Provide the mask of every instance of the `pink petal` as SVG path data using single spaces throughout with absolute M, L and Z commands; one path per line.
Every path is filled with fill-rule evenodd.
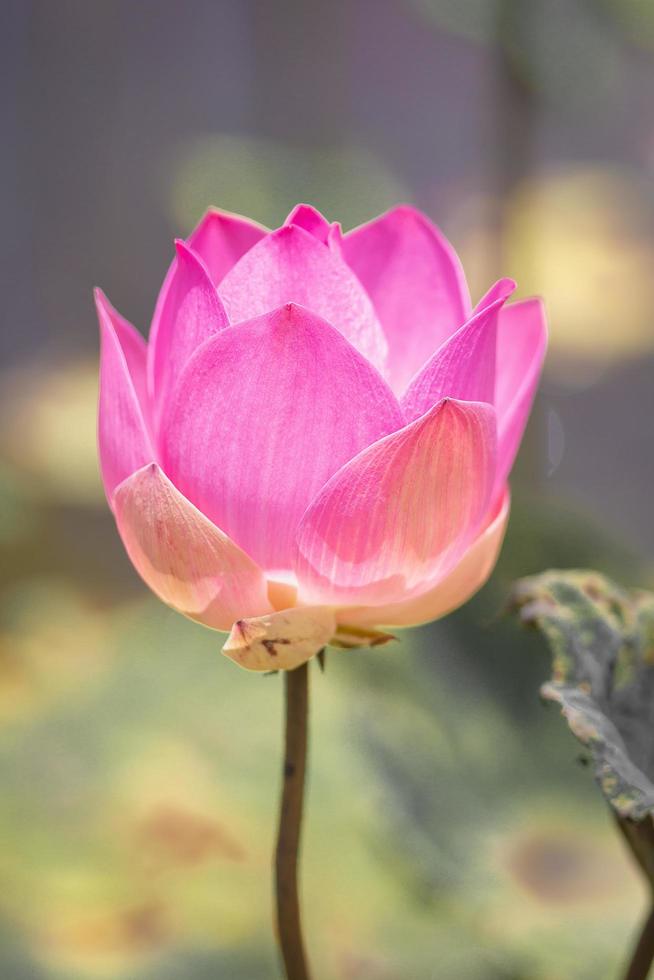
M 303 306 L 327 320 L 376 366 L 382 366 L 386 353 L 386 342 L 369 298 L 352 272 L 338 256 L 301 227 L 288 225 L 272 233 L 252 248 L 227 275 L 219 290 L 231 323 L 237 323 L 271 311 L 286 303 L 292 302 Z
M 493 403 L 495 390 L 496 338 L 498 314 L 508 294 L 516 285 L 510 280 L 501 280 L 489 293 L 490 305 L 484 307 L 443 344 L 411 382 L 401 401 L 407 420 L 412 421 L 427 411 L 443 398 L 448 397 L 471 401 L 482 401 Z
M 491 519 L 446 577 L 416 596 L 384 606 L 352 608 L 343 608 L 337 612 L 337 621 L 356 626 L 387 625 L 393 627 L 415 626 L 441 618 L 468 601 L 486 582 L 495 566 L 502 544 L 508 522 L 510 507 L 510 495 L 506 489 L 501 495 Z
M 291 568 L 295 533 L 300 517 L 313 497 L 339 467 L 370 443 L 404 424 L 398 403 L 387 385 L 371 365 L 331 326 L 307 310 L 292 304 L 219 333 L 199 349 L 187 366 L 161 428 L 165 470 L 181 491 L 266 569 Z
M 331 223 L 315 208 L 309 205 L 303 204 L 298 204 L 289 214 L 284 223 L 285 226 L 292 225 L 302 228 L 311 234 L 325 245 L 327 243 L 330 231 L 332 227 Z
M 94 296 L 99 317 L 101 307 L 104 314 L 110 321 L 125 358 L 131 379 L 146 422 L 149 415 L 149 400 L 147 392 L 146 362 L 147 346 L 145 339 L 112 305 L 101 289 L 95 289 Z
M 271 610 L 263 574 L 253 561 L 179 492 L 155 463 L 137 471 L 116 489 L 114 500 L 117 525 L 129 557 L 142 578 L 161 600 L 185 615 L 215 629 L 228 630 L 236 619 L 245 616 L 261 615 Z
M 516 289 L 516 283 L 513 279 L 507 278 L 502 278 L 494 283 L 481 298 L 473 310 L 473 316 L 493 304 L 498 300 L 506 301 Z
M 284 223 L 285 227 L 292 224 L 302 228 L 331 249 L 342 260 L 342 230 L 339 222 L 330 222 L 316 209 L 310 205 L 298 204 L 290 213 Z
M 176 245 L 177 258 L 165 288 L 160 294 L 161 302 L 157 309 L 148 351 L 148 371 L 151 391 L 154 399 L 155 414 L 157 423 L 161 416 L 162 406 L 170 395 L 183 368 L 191 355 L 199 345 L 228 324 L 224 308 L 207 270 L 200 258 L 182 242 L 178 241 Z
M 149 412 L 145 380 L 145 344 L 133 327 L 116 312 L 100 290 L 95 290 L 95 299 L 101 338 L 99 406 L 98 411 L 98 438 L 101 474 L 110 505 L 115 486 L 146 463 L 156 459 L 149 431 L 148 418 Z
M 544 305 L 540 299 L 528 299 L 506 307 L 499 313 L 495 402 L 498 419 L 498 462 L 497 485 L 501 486 L 505 481 L 512 467 L 529 415 L 538 383 L 547 345 L 547 327 Z
M 450 245 L 435 226 L 420 212 L 409 206 L 400 206 L 346 234 L 343 239 L 344 257 L 370 295 L 388 341 L 389 349 L 387 376 L 393 388 L 399 395 L 413 376 L 440 345 L 469 318 L 471 306 L 468 291 L 460 261 Z
M 268 233 L 267 229 L 245 217 L 212 208 L 207 211 L 186 242 L 187 246 L 197 257 L 205 275 L 217 286 L 234 264 L 258 241 Z M 158 296 L 150 331 L 150 348 L 158 347 L 158 336 L 161 325 L 160 321 L 165 310 L 168 319 L 172 316 L 171 307 L 176 305 L 174 300 L 168 302 L 168 293 L 174 283 L 179 290 L 179 260 L 177 256 L 170 265 Z M 154 367 L 151 354 L 148 372 L 150 393 L 154 391 Z M 166 350 L 167 341 L 161 345 Z M 176 251 L 179 256 L 179 243 Z
M 245 217 L 211 207 L 206 213 L 189 237 L 187 243 L 203 260 L 215 285 L 218 286 L 224 277 L 243 255 L 269 232 L 265 227 Z
M 473 538 L 488 508 L 495 472 L 496 441 L 494 408 L 486 404 L 445 400 L 413 423 L 372 445 L 340 470 L 320 492 L 303 517 L 297 534 L 298 554 L 296 568 L 301 602 L 312 603 L 380 604 L 393 602 L 449 573 Z

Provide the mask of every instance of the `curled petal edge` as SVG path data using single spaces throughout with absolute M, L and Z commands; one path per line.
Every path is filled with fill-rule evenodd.
M 240 666 L 251 671 L 264 672 L 295 669 L 319 653 L 327 645 L 343 649 L 380 646 L 396 638 L 390 634 L 360 626 L 337 622 L 334 608 L 327 606 L 297 606 L 255 618 L 237 620 L 221 652 Z
M 334 610 L 326 606 L 311 607 L 294 607 L 257 618 L 241 619 L 235 622 L 228 638 L 221 651 L 240 666 L 251 671 L 266 672 L 281 670 L 291 670 L 304 664 L 328 644 L 336 629 Z

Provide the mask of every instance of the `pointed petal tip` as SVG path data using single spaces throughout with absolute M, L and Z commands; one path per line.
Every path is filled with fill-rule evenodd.
M 497 416 L 495 406 L 487 401 L 460 398 L 447 396 L 409 425 L 417 426 L 430 420 L 437 416 L 441 416 L 441 424 L 445 425 L 454 424 L 468 424 L 476 420 L 476 424 L 480 424 L 486 428 L 487 437 L 494 439 L 497 422 Z
M 314 214 L 322 216 L 318 209 L 314 206 L 310 204 L 301 202 L 295 205 L 291 210 L 285 220 L 284 225 L 287 225 L 292 223 L 295 217 L 304 213 Z
M 234 660 L 248 650 L 256 641 L 266 637 L 266 628 L 259 619 L 250 619 L 252 620 L 238 619 L 232 626 L 227 639 L 223 645 L 222 651 L 226 654 L 234 654 Z
M 151 330 L 148 354 L 148 378 L 149 390 L 153 399 L 155 420 L 159 423 L 168 394 L 172 391 L 182 370 L 196 349 L 205 341 L 228 324 L 226 313 L 204 259 L 193 246 L 178 238 L 175 242 L 176 257 L 172 264 L 159 296 Z
M 120 344 L 114 320 L 116 313 L 105 294 L 98 290 L 94 290 L 94 301 L 96 313 L 98 320 L 99 331 L 101 340 L 107 335 L 115 337 L 116 342 Z
M 111 325 L 111 315 L 116 312 L 103 290 L 99 287 L 94 287 L 93 293 L 94 304 L 102 327 L 103 321 L 108 321 L 107 325 Z
M 331 330 L 335 329 L 325 320 L 301 304 L 290 301 L 282 304 L 265 313 L 244 321 L 240 326 L 256 322 L 266 322 L 272 330 L 282 330 L 286 329 L 301 330 L 305 327 L 310 330 L 315 328 L 316 321 L 324 324 L 325 328 Z
M 300 203 L 293 208 L 284 222 L 284 226 L 294 225 L 303 229 L 325 244 L 334 239 L 332 224 L 321 212 L 318 208 L 310 204 Z
M 300 233 L 307 235 L 308 233 L 303 229 L 297 225 L 290 223 L 289 224 L 285 224 L 274 230 L 270 233 L 270 237 L 277 239 L 281 239 L 295 237 Z
M 275 241 L 304 242 L 308 241 L 312 243 L 320 242 L 311 232 L 301 225 L 293 223 L 284 224 L 268 233 L 267 238 Z
M 101 328 L 105 328 L 115 336 L 125 355 L 132 373 L 136 367 L 129 353 L 129 348 L 135 343 L 145 351 L 145 339 L 135 327 L 115 308 L 102 289 L 94 286 L 93 293 L 94 302 Z
M 162 469 L 156 461 L 151 461 L 145 465 L 142 469 L 143 474 L 151 479 L 164 479 L 165 475 Z
M 189 242 L 177 237 L 174 241 L 176 256 L 182 266 L 191 271 L 195 269 L 201 270 L 201 274 L 207 285 L 210 283 L 214 288 L 208 268 L 203 258 Z
M 201 264 L 201 260 L 197 253 L 192 249 L 184 239 L 178 238 L 174 238 L 174 245 L 177 257 L 183 261 L 192 261 Z
M 495 410 L 491 403 L 485 401 L 470 399 L 463 399 L 448 395 L 442 398 L 432 409 L 425 413 L 425 415 L 445 414 L 456 415 L 468 415 L 471 408 L 477 411 L 491 415 L 495 415 Z
M 175 238 L 174 243 L 175 251 L 177 260 L 182 268 L 191 272 L 195 270 L 200 270 L 202 278 L 215 289 L 206 262 L 193 245 L 181 238 Z
M 289 301 L 272 310 L 270 314 L 270 321 L 276 325 L 284 325 L 293 322 L 299 323 L 305 320 L 320 321 L 334 329 L 323 317 L 313 313 L 305 306 L 297 302 Z
M 125 477 L 115 486 L 112 496 L 114 500 L 118 495 L 122 495 L 130 491 L 130 489 L 136 482 L 140 483 L 148 479 L 165 479 L 165 475 L 158 464 L 154 461 L 149 461 L 136 468 L 136 469 Z

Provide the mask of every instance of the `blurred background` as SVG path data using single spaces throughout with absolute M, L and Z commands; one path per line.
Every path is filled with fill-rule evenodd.
M 270 930 L 270 854 L 275 827 L 281 731 L 281 678 L 250 676 L 219 655 L 220 637 L 178 617 L 146 592 L 122 551 L 99 483 L 95 451 L 97 337 L 90 289 L 100 284 L 123 314 L 145 333 L 176 235 L 186 235 L 210 203 L 278 225 L 296 201 L 309 201 L 348 228 L 402 200 L 416 203 L 441 225 L 463 257 L 475 302 L 499 274 L 515 276 L 523 295 L 542 293 L 550 313 L 551 344 L 546 373 L 513 479 L 514 511 L 502 557 L 489 585 L 460 612 L 374 652 L 329 654 L 325 675 L 313 670 L 313 731 L 303 876 L 309 942 L 320 980 L 605 980 L 615 978 L 644 907 L 645 891 L 557 712 L 540 706 L 537 687 L 550 671 L 544 647 L 501 614 L 512 579 L 551 566 L 593 566 L 627 584 L 653 585 L 654 383 L 654 5 L 648 0 L 188 0 L 3 0 L 0 188 L 4 226 L 0 397 L 0 975 L 8 980 L 273 980 L 279 976 Z

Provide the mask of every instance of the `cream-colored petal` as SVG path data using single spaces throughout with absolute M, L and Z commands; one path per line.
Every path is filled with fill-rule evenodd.
M 255 671 L 288 670 L 296 668 L 310 659 L 329 643 L 336 630 L 334 611 L 329 607 L 318 606 L 314 607 L 296 607 L 256 618 L 239 620 L 235 623 L 222 651 L 228 657 L 244 668 Z
M 155 463 L 142 468 L 118 486 L 114 498 L 115 513 L 119 532 L 132 563 L 148 585 L 163 601 L 188 617 L 215 629 L 229 630 L 236 619 L 244 615 L 257 615 L 271 610 L 263 572 L 238 546 L 180 493 Z

